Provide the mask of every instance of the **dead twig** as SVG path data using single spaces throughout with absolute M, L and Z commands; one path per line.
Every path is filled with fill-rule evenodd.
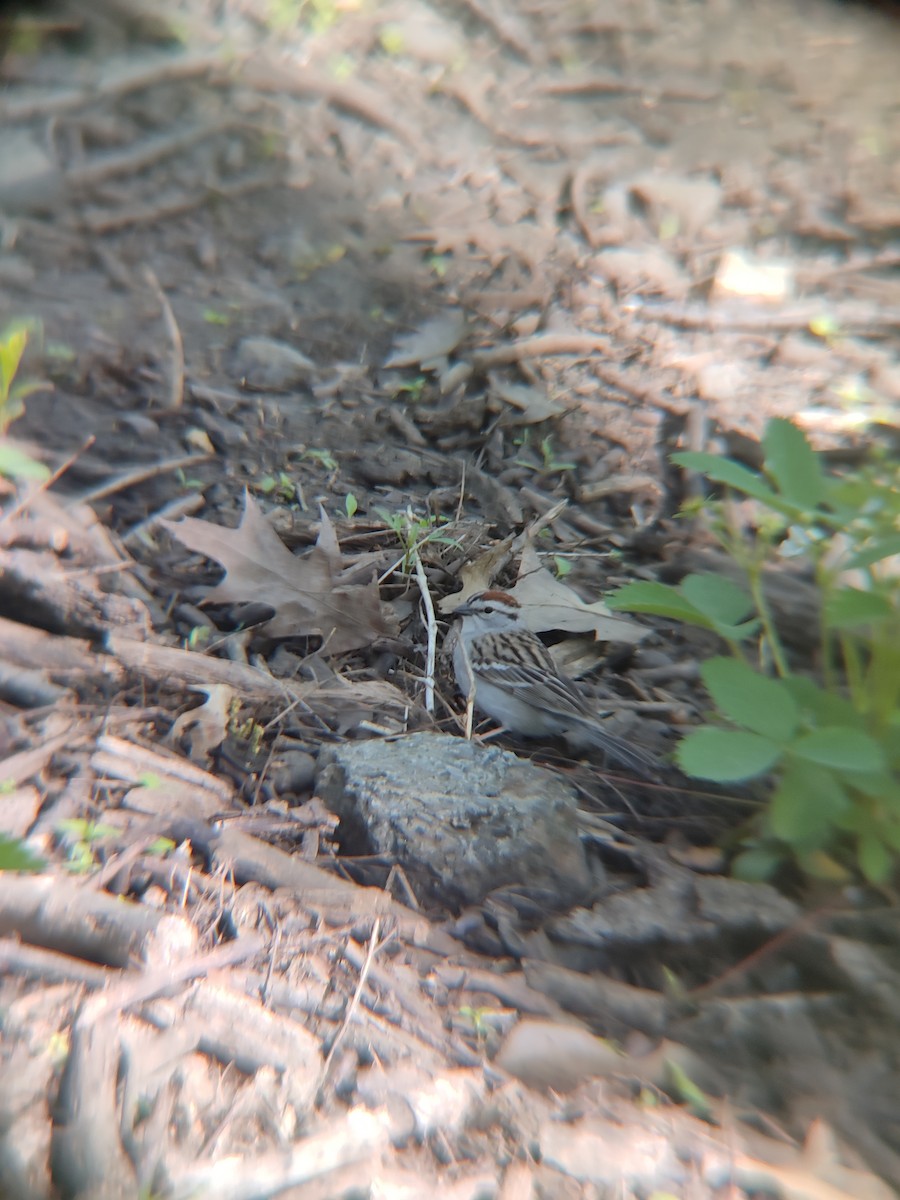
M 207 461 L 215 455 L 207 453 L 196 453 L 189 455 L 181 456 L 129 470 L 71 500 L 70 505 L 83 503 L 90 504 L 131 487 L 164 474 L 189 468 L 200 462 Z
M 181 130 L 173 134 L 167 134 L 148 138 L 123 152 L 108 153 L 79 167 L 70 169 L 65 177 L 72 186 L 95 185 L 120 175 L 133 175 L 201 141 L 229 130 L 231 123 L 227 121 L 217 121 Z
M 88 1002 L 78 1021 L 80 1028 L 86 1029 L 112 1015 L 132 1006 L 149 1000 L 173 987 L 256 956 L 264 947 L 263 939 L 257 934 L 250 933 L 243 935 L 234 941 L 220 945 L 208 952 L 179 962 L 167 961 L 162 967 L 144 971 L 127 979 Z
M 181 408 L 184 396 L 184 348 L 181 333 L 172 309 L 154 271 L 148 264 L 144 266 L 144 277 L 151 288 L 162 310 L 163 319 L 170 344 L 170 373 L 168 402 L 165 407 L 169 410 L 176 410 Z
M 153 204 L 111 209 L 92 209 L 85 212 L 82 219 L 87 232 L 97 234 L 116 232 L 131 226 L 153 224 L 172 217 L 181 216 L 207 205 L 213 197 L 223 200 L 232 199 L 255 191 L 275 188 L 281 180 L 267 169 L 228 184 L 219 184 L 198 192 L 174 192 Z
M 414 554 L 414 564 L 417 583 L 421 594 L 426 616 L 427 642 L 425 673 L 425 697 L 424 702 L 426 711 L 430 713 L 434 712 L 434 686 L 437 628 L 434 607 L 428 584 L 427 577 L 419 555 Z
M 597 353 L 612 353 L 612 345 L 609 338 L 586 333 L 548 333 L 532 335 L 515 342 L 478 352 L 473 357 L 473 364 L 477 371 L 504 364 L 515 363 L 528 358 L 570 355 L 589 357 Z
M 337 1050 L 346 1033 L 360 1002 L 361 995 L 366 983 L 375 954 L 379 946 L 378 938 L 380 930 L 380 917 L 376 916 L 373 925 L 367 949 L 366 957 L 360 970 L 357 985 L 340 1026 L 334 1038 L 322 1068 L 319 1084 L 320 1088 L 326 1080 Z
M 12 508 L 0 515 L 0 526 L 19 517 L 35 500 L 37 496 L 48 491 L 77 460 L 84 453 L 93 445 L 96 439 L 94 435 L 89 435 L 79 449 L 68 458 L 45 480 L 41 481 L 34 491 L 27 492 L 20 501 Z
M 159 60 L 148 66 L 142 58 L 140 66 L 123 72 L 121 68 L 113 68 L 95 86 L 67 88 L 48 96 L 29 97 L 19 100 L 9 100 L 0 106 L 0 124 L 10 125 L 38 117 L 72 111 L 90 104 L 101 98 L 117 97 L 161 83 L 180 81 L 219 71 L 223 65 L 221 52 L 216 50 L 192 55 L 161 54 Z
M 141 521 L 136 524 L 121 537 L 123 545 L 127 546 L 132 545 L 143 540 L 146 535 L 162 521 L 169 520 L 175 520 L 181 517 L 191 515 L 203 508 L 205 502 L 203 496 L 195 491 L 187 495 L 177 497 Z

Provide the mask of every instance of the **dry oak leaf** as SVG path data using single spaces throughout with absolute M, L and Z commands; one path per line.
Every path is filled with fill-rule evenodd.
M 397 338 L 393 351 L 383 365 L 389 369 L 410 366 L 420 366 L 424 369 L 434 369 L 445 361 L 459 345 L 466 333 L 466 321 L 463 313 L 457 309 L 450 309 L 426 321 L 416 329 Z
M 320 507 L 320 531 L 316 546 L 302 557 L 293 555 L 278 536 L 249 492 L 245 492 L 244 512 L 237 530 L 194 518 L 160 523 L 186 547 L 218 562 L 225 568 L 226 575 L 207 595 L 205 600 L 218 603 L 253 602 L 268 604 L 276 613 L 264 624 L 271 637 L 320 636 L 326 653 L 340 653 L 370 645 L 377 637 L 393 634 L 392 622 L 383 607 L 374 577 L 360 582 L 352 568 L 345 570 L 337 538 L 328 516 Z

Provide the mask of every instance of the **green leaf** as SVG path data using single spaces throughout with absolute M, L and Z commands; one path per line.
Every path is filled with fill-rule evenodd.
M 0 833 L 0 871 L 11 871 L 40 872 L 45 866 L 45 861 L 30 851 L 21 840 L 8 838 Z
M 895 777 L 887 770 L 880 772 L 859 772 L 843 771 L 844 782 L 855 791 L 868 798 L 890 807 L 896 811 L 900 811 L 900 788 Z
M 28 341 L 28 331 L 23 327 L 8 328 L 0 334 L 0 397 L 7 398 L 13 381 L 18 370 Z
M 784 854 L 773 848 L 761 847 L 755 847 L 742 852 L 734 859 L 731 870 L 734 877 L 749 882 L 761 882 L 769 879 L 784 861 Z
M 768 423 L 762 442 L 765 453 L 765 466 L 767 471 L 776 482 L 783 497 L 790 502 L 804 509 L 815 509 L 822 501 L 825 491 L 825 479 L 819 458 L 800 429 L 790 421 L 776 417 Z
M 689 775 L 719 782 L 735 782 L 760 776 L 770 770 L 781 757 L 782 749 L 777 743 L 756 733 L 724 730 L 712 727 L 705 727 L 688 734 L 677 747 L 676 758 L 682 769 Z
M 611 609 L 651 614 L 671 618 L 700 626 L 707 629 L 711 628 L 711 623 L 678 589 L 662 583 L 637 581 L 625 585 L 604 599 Z
M 892 864 L 890 852 L 875 832 L 867 832 L 860 837 L 857 849 L 857 855 L 860 868 L 867 880 L 874 884 L 884 884 L 890 876 Z
M 827 843 L 831 829 L 842 813 L 850 807 L 852 802 L 835 774 L 812 763 L 794 761 L 789 764 L 772 797 L 768 815 L 772 832 L 785 842 L 810 848 Z
M 846 699 L 831 692 L 825 691 L 811 679 L 801 676 L 792 675 L 784 678 L 782 683 L 804 711 L 813 716 L 819 725 L 837 725 L 863 728 L 863 718 Z
M 879 831 L 882 838 L 890 848 L 896 852 L 900 852 L 900 824 L 890 820 L 882 820 L 880 823 Z
M 761 475 L 738 463 L 709 453 L 687 451 L 673 454 L 670 459 L 678 465 L 703 474 L 710 480 L 727 486 L 775 507 L 779 507 L 777 494 L 770 488 Z
M 783 683 L 760 675 L 745 663 L 733 658 L 720 657 L 709 659 L 701 665 L 701 677 L 720 711 L 735 723 L 776 742 L 788 742 L 797 728 L 799 717 L 797 704 Z
M 717 625 L 732 626 L 746 619 L 753 609 L 752 600 L 745 590 L 728 578 L 709 573 L 698 573 L 685 576 L 678 590 L 696 609 Z
M 791 753 L 805 760 L 838 770 L 873 774 L 885 770 L 885 757 L 882 748 L 875 739 L 858 729 L 839 726 L 832 726 L 818 729 L 804 735 L 792 743 L 790 749 Z
M 848 570 L 865 568 L 885 559 L 900 555 L 900 534 L 891 534 L 886 536 L 880 537 L 854 554 L 850 555 L 846 561 L 845 565 Z
M 895 615 L 889 599 L 880 592 L 863 590 L 851 587 L 842 587 L 834 590 L 827 596 L 824 607 L 823 619 L 826 627 L 830 629 L 852 628 L 856 626 L 877 623 L 891 618 Z
M 682 1066 L 673 1058 L 667 1058 L 665 1062 L 668 1090 L 674 1095 L 677 1100 L 685 1102 L 693 1114 L 704 1119 L 708 1118 L 711 1112 L 711 1105 L 709 1099 L 702 1090 L 689 1076 Z
M 805 873 L 813 878 L 840 885 L 850 882 L 852 876 L 840 862 L 821 848 L 815 848 L 802 852 L 797 852 L 798 864 Z
M 46 465 L 30 457 L 22 449 L 4 441 L 0 441 L 0 476 L 18 480 L 28 480 L 43 481 L 49 478 L 51 473 Z
M 151 843 L 147 848 L 147 854 L 154 856 L 165 856 L 176 848 L 176 844 L 172 839 L 162 836 L 160 836 Z

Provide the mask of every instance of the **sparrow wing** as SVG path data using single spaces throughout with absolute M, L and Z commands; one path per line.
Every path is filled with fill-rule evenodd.
M 488 634 L 476 639 L 470 652 L 473 667 L 483 680 L 513 693 L 526 693 L 529 702 L 560 716 L 592 720 L 592 714 L 587 702 L 572 682 L 558 673 L 549 651 L 537 637 L 518 641 L 514 650 L 503 635 Z
M 519 640 L 514 650 L 502 635 L 487 634 L 475 640 L 469 652 L 473 668 L 482 680 L 506 690 L 512 695 L 522 694 L 528 703 L 560 718 L 561 723 L 571 719 L 572 725 L 565 735 L 575 745 L 590 745 L 604 752 L 610 761 L 635 771 L 646 778 L 654 778 L 653 768 L 659 765 L 654 756 L 604 728 L 599 714 L 593 711 L 574 683 L 558 673 L 550 653 L 539 638 L 528 639 L 527 644 Z

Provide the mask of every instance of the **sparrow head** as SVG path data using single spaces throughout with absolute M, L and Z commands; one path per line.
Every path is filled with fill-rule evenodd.
M 484 632 L 500 632 L 520 627 L 521 608 L 517 601 L 508 593 L 497 590 L 489 590 L 474 594 L 454 610 L 452 615 L 462 617 L 470 630 L 477 634 Z

